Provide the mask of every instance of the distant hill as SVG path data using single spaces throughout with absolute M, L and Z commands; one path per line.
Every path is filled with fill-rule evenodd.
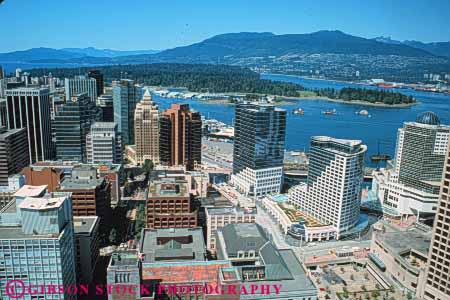
M 41 48 L 32 48 L 27 50 L 10 52 L 8 53 L 0 53 L 0 62 L 30 62 L 48 60 L 58 61 L 65 60 L 71 60 L 79 58 L 92 57 L 104 58 L 107 57 L 116 57 L 134 55 L 151 54 L 158 53 L 158 50 L 141 50 L 123 51 L 107 49 L 99 49 L 91 47 L 85 48 L 66 48 L 58 49 L 39 47 Z
M 284 56 L 294 55 L 327 53 L 340 54 L 390 55 L 395 55 L 409 57 L 429 57 L 434 56 L 428 52 L 408 46 L 382 43 L 369 39 L 362 38 L 346 34 L 340 31 L 318 31 L 318 32 L 307 34 L 297 34 L 275 35 L 271 33 L 242 33 L 222 34 L 192 45 L 166 50 L 159 53 L 155 57 L 162 60 L 188 60 L 197 61 L 220 62 L 220 58 L 233 57 L 237 58 L 250 57 Z
M 21 51 L 17 51 L 6 53 L 0 53 L 0 62 L 28 62 L 32 61 L 52 58 L 53 59 L 64 60 L 82 57 L 86 55 L 84 55 L 63 50 L 59 50 L 51 48 L 46 48 L 40 47 L 42 48 L 34 48 L 27 50 Z
M 425 43 L 418 41 L 410 40 L 402 41 L 394 40 L 389 37 L 377 37 L 372 40 L 389 44 L 406 45 L 414 48 L 423 50 L 428 52 L 434 55 L 439 56 L 450 58 L 450 42 L 437 42 Z
M 68 52 L 77 53 L 85 56 L 94 57 L 114 57 L 134 55 L 149 54 L 154 54 L 162 51 L 158 50 L 133 50 L 127 51 L 107 49 L 99 49 L 92 47 L 88 47 L 86 48 L 64 48 L 60 49 Z

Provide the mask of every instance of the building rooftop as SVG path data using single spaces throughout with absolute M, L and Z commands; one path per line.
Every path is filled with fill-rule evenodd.
M 218 231 L 222 234 L 228 256 L 236 256 L 238 251 L 248 251 L 253 250 L 257 253 L 268 241 L 266 234 L 261 226 L 255 223 L 238 223 L 236 224 L 229 224 Z
M 22 231 L 22 227 L 20 226 L 0 226 L 0 240 L 3 239 L 7 240 L 14 239 L 56 239 L 60 237 L 64 234 L 64 230 L 57 234 L 58 233 L 46 234 L 26 234 Z
M 377 232 L 376 235 L 377 239 L 380 241 L 395 254 L 400 255 L 409 251 L 414 250 L 420 253 L 426 257 L 428 253 L 431 241 L 431 234 L 428 232 L 424 232 L 414 227 L 410 227 L 407 231 L 397 229 L 395 227 L 384 224 L 385 232 Z
M 114 129 L 117 126 L 116 123 L 112 122 L 95 122 L 95 123 L 91 125 L 92 130 L 93 129 L 100 128 Z
M 419 123 L 430 125 L 439 125 L 440 123 L 440 121 L 438 117 L 434 112 L 428 111 L 417 116 L 416 122 Z
M 110 262 L 108 268 L 113 267 L 121 267 L 125 266 L 136 267 L 138 266 L 138 253 L 134 250 L 125 250 L 121 251 L 115 251 L 111 256 Z
M 227 252 L 228 257 L 233 257 L 238 259 L 237 251 L 255 251 L 257 254 L 252 261 L 246 258 L 247 263 L 241 261 L 238 268 L 242 284 L 249 287 L 256 282 L 260 285 L 272 284 L 281 284 L 281 292 L 293 297 L 297 293 L 301 294 L 307 291 L 316 291 L 315 287 L 307 275 L 292 249 L 281 250 L 277 249 L 268 239 L 262 227 L 253 223 L 251 224 L 230 224 L 218 231 L 218 243 L 219 253 L 223 250 Z M 254 295 L 250 298 L 245 297 L 242 299 L 253 299 Z
M 43 195 L 47 189 L 47 185 L 35 186 L 28 185 L 24 185 L 13 195 L 16 197 L 37 197 Z
M 158 197 L 158 198 L 169 197 L 190 197 L 187 181 L 179 179 L 173 178 L 164 178 L 164 179 L 151 182 L 149 186 L 148 195 L 149 198 Z
M 203 261 L 205 260 L 206 254 L 205 245 L 203 237 L 203 232 L 201 228 L 169 228 L 167 229 L 143 229 L 143 231 L 140 246 L 140 252 L 143 254 L 145 262 L 184 260 Z
M 73 218 L 73 222 L 74 230 L 75 234 L 81 234 L 85 233 L 88 234 L 92 233 L 96 225 L 99 221 L 99 217 L 95 216 L 74 216 Z
M 66 199 L 66 197 L 37 198 L 30 197 L 26 197 L 18 206 L 18 208 L 22 209 L 39 210 L 45 210 L 49 209 L 58 208 L 63 204 Z
M 361 140 L 357 140 L 341 139 L 325 136 L 315 136 L 311 138 L 313 139 L 321 142 L 330 142 L 338 144 L 346 145 L 351 147 L 355 147 L 362 144 L 362 142 Z
M 231 207 L 206 207 L 207 214 L 212 215 L 227 215 L 246 214 L 256 214 L 256 209 L 252 208 L 241 208 L 233 206 L 229 206 Z
M 200 261 L 172 262 L 157 263 L 147 264 L 143 264 L 142 271 L 142 280 L 157 280 L 163 283 L 203 283 L 215 286 L 218 284 L 219 275 L 222 270 L 235 270 L 229 261 L 224 261 L 217 260 L 213 261 Z M 227 275 L 231 274 L 229 271 Z
M 0 127 L 0 140 L 2 140 L 6 138 L 11 135 L 16 134 L 16 133 L 21 131 L 25 131 L 25 129 L 24 128 L 12 129 L 7 129 L 4 127 Z
M 281 295 L 288 295 L 293 298 L 297 296 L 303 298 L 304 294 L 310 292 L 315 293 L 317 290 L 312 282 L 306 274 L 301 264 L 292 249 L 287 249 L 285 250 L 277 250 L 279 256 L 290 275 L 290 279 L 275 279 L 276 277 L 281 278 L 277 274 L 281 275 L 284 273 L 278 273 L 277 266 L 273 266 L 272 270 L 268 272 L 269 277 L 265 277 L 271 279 L 252 281 L 245 281 L 242 283 L 247 289 L 251 289 L 251 285 L 255 284 L 256 281 L 258 285 L 281 285 L 280 292 Z M 254 299 L 256 295 L 246 295 L 242 294 L 240 299 Z M 266 298 L 273 299 L 273 294 L 271 295 L 258 295 L 258 299 L 262 299 Z
M 61 182 L 60 186 L 61 190 L 65 190 L 65 189 L 69 190 L 74 189 L 94 189 L 98 186 L 101 185 L 104 180 L 103 178 L 83 179 L 66 178 Z

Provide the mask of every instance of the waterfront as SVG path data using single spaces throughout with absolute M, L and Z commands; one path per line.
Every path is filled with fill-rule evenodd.
M 310 137 L 316 135 L 327 135 L 339 138 L 360 139 L 369 146 L 366 158 L 378 152 L 378 142 L 380 146 L 380 152 L 393 155 L 395 151 L 395 143 L 397 135 L 397 130 L 406 121 L 414 121 L 418 114 L 427 111 L 434 111 L 439 117 L 442 124 L 450 124 L 450 96 L 442 94 L 422 92 L 413 90 L 395 89 L 395 91 L 410 95 L 416 98 L 419 104 L 406 108 L 369 107 L 356 104 L 335 103 L 322 100 L 315 101 L 300 99 L 296 102 L 287 103 L 280 105 L 288 111 L 287 123 L 286 150 L 308 150 Z M 176 102 L 189 103 L 191 107 L 200 112 L 207 118 L 213 118 L 231 125 L 234 117 L 234 106 L 230 105 L 206 103 L 193 99 L 170 99 L 159 97 L 155 95 L 154 100 L 160 105 L 160 109 L 164 109 Z M 369 88 L 376 88 L 371 86 L 365 86 L 348 83 L 333 81 L 306 79 L 298 77 L 279 75 L 262 75 L 262 79 L 268 79 L 298 83 L 310 89 L 331 88 L 339 89 L 344 87 Z M 300 106 L 305 112 L 303 116 L 294 115 L 291 110 Z M 369 110 L 371 118 L 354 113 L 363 109 Z M 336 109 L 337 115 L 325 115 L 321 112 Z

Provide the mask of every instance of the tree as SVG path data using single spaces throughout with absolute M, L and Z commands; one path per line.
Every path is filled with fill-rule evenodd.
M 116 228 L 112 228 L 109 235 L 109 240 L 111 244 L 116 244 L 117 242 L 118 237 Z
M 371 294 L 372 297 L 376 298 L 380 296 L 380 292 L 376 290 L 374 291 L 372 291 Z
M 406 295 L 408 300 L 411 300 L 413 297 L 411 292 L 409 290 L 407 294 L 408 295 Z
M 154 165 L 152 161 L 148 159 L 146 159 L 143 164 L 141 169 L 142 169 L 143 172 L 148 175 L 153 169 Z

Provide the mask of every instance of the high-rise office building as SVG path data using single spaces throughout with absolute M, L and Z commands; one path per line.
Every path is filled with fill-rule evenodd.
M 7 130 L 3 126 L 0 129 L 0 186 L 8 186 L 8 177 L 18 173 L 30 164 L 29 158 L 27 133 L 25 128 Z
M 0 66 L 0 80 L 4 78 L 5 78 L 4 72 L 2 66 Z
M 136 155 L 137 163 L 142 164 L 147 159 L 151 160 L 155 163 L 159 163 L 159 116 L 158 105 L 152 102 L 150 93 L 147 89 L 141 102 L 137 104 L 134 117 L 135 135 Z
M 30 162 L 42 161 L 52 159 L 53 151 L 53 145 L 51 137 L 51 125 L 50 110 L 51 102 L 48 88 L 19 88 L 6 91 L 7 101 L 7 125 L 8 129 L 26 128 L 27 132 Z
M 235 112 L 235 135 L 233 159 L 233 169 L 232 182 L 238 189 L 247 195 L 255 197 L 280 192 L 282 182 L 284 150 L 286 126 L 286 111 L 278 108 L 271 104 L 254 102 L 256 103 L 243 103 L 236 105 Z
M 446 151 L 446 157 L 444 166 L 437 212 L 434 222 L 433 233 L 428 259 L 427 265 L 426 282 L 423 295 L 423 300 L 448 300 L 450 293 L 450 145 Z
M 113 100 L 113 96 L 108 94 L 103 94 L 97 98 L 97 107 L 99 107 L 102 111 L 102 121 L 105 122 L 114 122 L 114 115 Z
M 112 122 L 96 122 L 91 125 L 90 131 L 86 137 L 86 141 L 87 163 L 96 164 L 120 164 L 122 161 L 122 148 L 121 137 L 116 124 Z
M 68 102 L 59 109 L 56 113 L 54 124 L 56 143 L 56 156 L 58 160 L 67 161 L 71 161 L 86 162 L 86 136 L 90 129 L 91 124 L 100 118 L 98 110 L 91 101 L 88 95 L 85 93 L 73 96 Z
M 86 76 L 80 75 L 73 78 L 65 78 L 65 86 L 66 102 L 70 101 L 72 97 L 80 94 L 85 93 L 90 97 L 91 102 L 96 103 L 97 99 L 97 84 L 95 78 L 90 78 Z
M 88 72 L 88 77 L 96 80 L 96 96 L 98 97 L 104 93 L 104 81 L 103 74 L 98 70 L 92 70 Z
M 368 147 L 358 140 L 347 140 L 321 136 L 311 137 L 309 164 L 307 184 L 297 186 L 290 190 L 289 201 L 295 205 L 301 211 L 306 213 L 326 225 L 332 225 L 339 234 L 344 232 L 350 229 L 359 222 L 361 194 L 364 172 L 364 157 Z
M 7 85 L 7 79 L 5 78 L 1 79 L 0 80 L 0 98 L 6 97 L 5 96 Z
M 396 152 L 396 172 L 398 175 L 398 181 L 407 186 L 433 193 L 438 193 L 443 168 L 450 130 L 450 126 L 445 126 L 441 125 L 438 117 L 433 112 L 426 112 L 418 117 L 416 122 L 406 122 L 403 127 L 398 130 L 398 142 Z
M 141 94 L 141 88 L 135 85 L 133 80 L 123 79 L 117 81 L 113 81 L 113 100 L 114 122 L 118 124 L 118 128 L 122 135 L 122 140 L 124 145 L 134 144 L 134 114 L 136 103 L 140 100 Z
M 73 217 L 76 246 L 77 278 L 77 282 L 80 284 L 89 284 L 95 281 L 95 272 L 97 263 L 99 259 L 99 246 L 100 242 L 99 235 L 99 217 L 95 216 L 91 216 L 77 217 Z
M 2 213 L 0 224 L 0 260 L 2 267 L 2 276 L 0 276 L 0 298 L 5 299 L 17 298 L 30 300 L 35 299 L 77 299 L 75 295 L 66 288 L 76 284 L 76 274 L 74 232 L 72 218 L 71 198 L 69 193 L 59 193 L 45 194 L 45 189 L 38 188 L 41 192 L 35 196 L 33 192 L 35 187 L 23 186 L 16 194 L 16 211 L 12 207 L 6 212 Z M 22 281 L 23 285 L 19 284 L 16 289 L 5 289 L 12 278 Z M 63 286 L 65 288 L 53 290 L 45 288 L 27 289 L 31 287 L 50 286 Z
M 405 122 L 403 127 L 398 130 L 395 160 L 395 164 L 392 169 L 382 169 L 374 173 L 373 191 L 381 202 L 384 214 L 393 217 L 402 218 L 414 215 L 420 218 L 431 218 L 436 212 L 442 171 L 445 161 L 445 157 L 450 130 L 450 126 L 441 125 L 437 116 L 431 112 L 426 112 L 418 116 L 416 122 Z
M 188 104 L 172 104 L 170 108 L 164 111 L 160 116 L 160 160 L 161 164 L 170 166 L 181 165 L 185 166 L 187 170 L 193 170 L 195 163 L 201 163 L 201 140 L 202 134 L 201 130 L 202 124 L 200 112 L 191 111 Z

